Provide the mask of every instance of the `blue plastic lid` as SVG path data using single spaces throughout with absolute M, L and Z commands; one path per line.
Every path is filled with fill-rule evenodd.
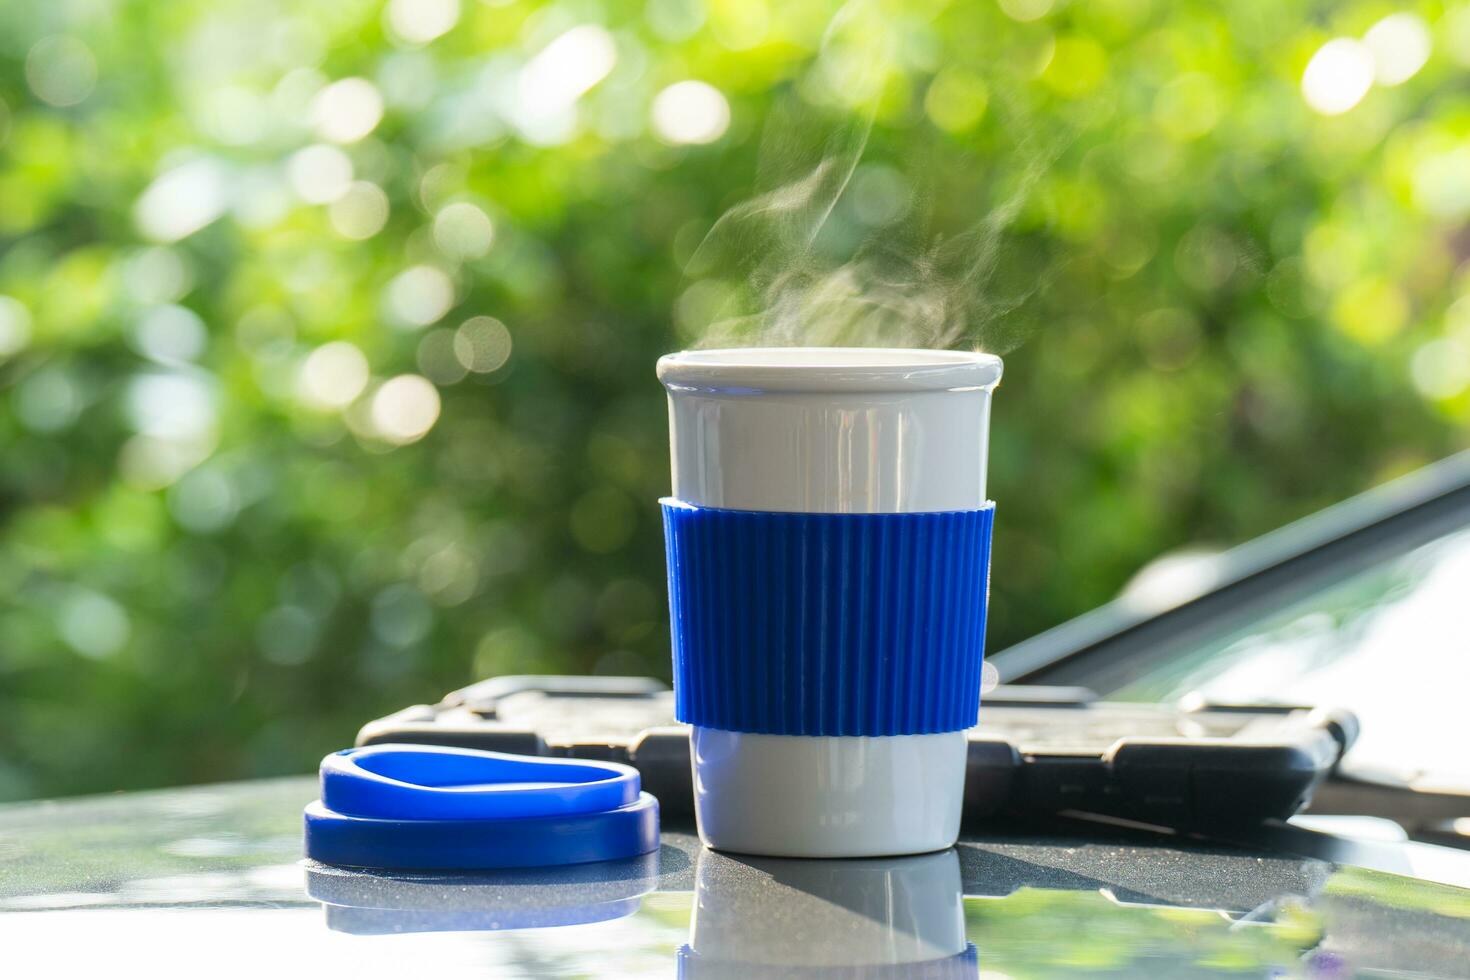
M 640 774 L 629 766 L 606 762 L 541 758 L 441 746 L 386 744 L 344 750 L 325 757 L 321 765 L 321 799 L 306 806 L 305 813 L 305 856 L 328 865 L 381 869 L 472 870 L 550 866 L 622 859 L 655 851 L 659 845 L 657 800 L 641 790 Z

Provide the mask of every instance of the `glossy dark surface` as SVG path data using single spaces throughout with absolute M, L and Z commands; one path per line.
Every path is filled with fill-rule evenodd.
M 1454 881 L 1470 881 L 1469 857 L 1416 845 L 1361 845 L 1295 828 L 1280 828 L 1272 839 L 1235 846 L 1093 824 L 1063 824 L 1046 834 L 973 830 L 955 851 L 895 861 L 765 861 L 708 853 L 688 832 L 668 831 L 656 860 L 477 877 L 381 876 L 304 865 L 300 860 L 300 807 L 315 795 L 315 781 L 304 778 L 0 807 L 0 939 L 8 965 L 60 975 L 108 975 L 124 964 L 162 976 L 270 977 L 326 974 L 359 977 L 451 976 L 737 976 L 822 975 L 830 968 L 861 967 L 855 975 L 1011 976 L 1262 975 L 1336 977 L 1377 969 L 1459 976 L 1470 962 L 1470 891 L 1358 866 L 1397 867 Z

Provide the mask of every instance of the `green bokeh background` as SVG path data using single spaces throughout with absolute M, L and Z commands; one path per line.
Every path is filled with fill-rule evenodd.
M 749 253 L 689 262 L 721 215 L 771 188 L 770 159 L 799 169 L 872 122 L 856 172 L 802 261 L 833 270 L 882 242 L 891 272 L 949 241 L 990 258 L 959 302 L 967 325 L 953 340 L 1007 355 L 994 420 L 990 491 L 999 504 L 990 644 L 996 650 L 1104 601 L 1160 552 L 1237 543 L 1465 445 L 1470 403 L 1470 5 L 1136 0 L 787 4 L 756 0 L 481 2 L 14 0 L 0 7 L 0 469 L 0 799 L 305 771 L 368 719 L 495 672 L 668 673 L 658 497 L 667 490 L 664 400 L 651 371 L 657 355 L 707 338 L 711 321 L 762 302 L 746 281 Z M 1429 60 L 1403 84 L 1377 84 L 1348 112 L 1324 116 L 1302 97 L 1305 67 L 1329 39 L 1358 37 L 1395 10 L 1428 29 Z M 615 59 L 607 74 L 551 118 L 527 117 L 523 67 L 571 30 Z M 649 122 L 656 94 L 689 78 L 714 86 L 729 103 L 729 127 L 713 142 L 678 146 Z M 433 382 L 440 410 L 422 439 L 383 437 L 379 385 L 406 374 Z M 342 341 L 361 352 L 372 376 L 347 406 L 313 405 L 307 357 Z M 384 102 L 382 118 L 362 137 L 333 128 L 327 84 L 365 78 Z M 353 392 L 351 350 L 337 345 L 338 387 Z M 388 388 L 422 408 L 426 383 Z M 757 237 L 740 245 L 760 255 L 786 255 Z

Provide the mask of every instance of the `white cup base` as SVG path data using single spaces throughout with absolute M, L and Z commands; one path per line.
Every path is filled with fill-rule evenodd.
M 958 837 L 962 806 L 967 744 L 965 732 L 877 737 L 800 736 L 740 733 L 696 726 L 691 729 L 691 753 L 699 834 L 704 844 L 715 849 L 756 855 L 825 858 L 891 856 L 932 852 L 953 846 Z

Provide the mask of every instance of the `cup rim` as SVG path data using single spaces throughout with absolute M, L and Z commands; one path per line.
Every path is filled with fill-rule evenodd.
M 994 389 L 1002 377 L 1002 360 L 985 352 L 912 348 L 814 347 L 749 347 L 681 351 L 659 358 L 656 376 L 671 393 L 684 391 L 738 395 L 766 392 L 803 393 L 965 391 Z

